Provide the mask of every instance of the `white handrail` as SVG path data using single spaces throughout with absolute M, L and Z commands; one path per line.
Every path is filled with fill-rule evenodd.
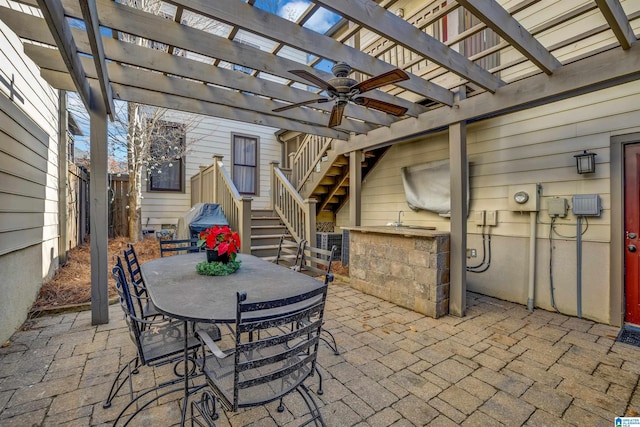
M 287 179 L 285 175 L 278 167 L 278 162 L 272 162 L 271 167 L 271 177 L 272 205 L 273 209 L 280 218 L 294 239 L 299 242 L 303 239 L 311 242 L 315 242 L 316 225 L 315 226 L 316 212 L 316 199 L 303 199 L 294 187 Z

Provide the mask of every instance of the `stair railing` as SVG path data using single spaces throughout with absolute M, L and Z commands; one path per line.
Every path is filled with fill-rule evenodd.
M 251 254 L 251 197 L 240 195 L 222 161 L 223 155 L 213 155 L 213 165 L 206 167 L 200 167 L 199 173 L 191 177 L 191 196 L 192 206 L 199 202 L 206 203 L 216 203 L 221 206 L 231 229 L 239 232 L 241 243 L 241 253 Z
M 315 244 L 316 228 L 316 199 L 303 199 L 294 187 L 287 179 L 285 175 L 278 167 L 279 162 L 271 162 L 271 194 L 272 208 L 280 218 L 293 238 L 297 241 L 304 239 Z
M 300 191 L 307 180 L 316 168 L 316 166 L 331 146 L 332 138 L 325 137 L 309 134 L 304 139 L 294 156 L 290 165 L 292 169 L 291 182 L 296 190 Z

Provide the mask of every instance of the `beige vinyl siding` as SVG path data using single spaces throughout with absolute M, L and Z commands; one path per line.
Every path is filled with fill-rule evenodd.
M 40 78 L 38 69 L 23 53 L 21 41 L 0 21 L 0 118 L 0 269 L 4 277 L 0 284 L 0 342 L 4 342 L 23 322 L 44 280 L 51 277 L 58 265 L 58 110 L 58 93 Z M 16 4 L 0 0 L 0 5 L 15 8 L 27 8 Z
M 537 224 L 536 304 L 550 310 L 548 240 L 551 220 L 548 215 L 547 204 L 552 197 L 567 198 L 570 208 L 567 218 L 556 220 L 556 230 L 567 237 L 554 236 L 554 280 L 558 289 L 556 299 L 560 310 L 568 314 L 575 314 L 576 261 L 575 252 L 576 217 L 571 214 L 572 195 L 577 194 L 597 194 L 601 197 L 602 216 L 588 218 L 588 229 L 583 236 L 583 310 L 587 318 L 609 322 L 608 303 L 609 251 L 611 216 L 610 171 L 610 141 L 613 136 L 633 133 L 640 131 L 640 82 L 632 82 L 608 89 L 539 107 L 470 124 L 467 128 L 467 148 L 470 165 L 470 214 L 468 218 L 468 248 L 482 249 L 481 228 L 475 224 L 475 212 L 482 210 L 496 210 L 498 215 L 498 226 L 490 228 L 493 238 L 493 258 L 490 269 L 484 274 L 468 274 L 469 289 L 521 303 L 526 303 L 530 218 L 528 213 L 512 212 L 509 207 L 509 185 L 541 183 L 542 190 Z M 405 212 L 402 221 L 407 224 L 433 226 L 440 230 L 450 230 L 449 220 L 430 212 L 410 210 L 406 202 L 399 168 L 449 158 L 447 131 L 413 142 L 394 145 L 367 177 L 362 188 L 362 225 L 384 225 L 397 219 L 399 209 Z M 574 156 L 584 150 L 596 152 L 596 174 L 577 175 Z M 337 226 L 345 226 L 349 222 L 348 205 L 337 214 Z M 479 263 L 481 258 L 469 259 L 469 264 Z
M 281 159 L 281 143 L 277 141 L 274 134 L 278 129 L 222 119 L 202 117 L 193 128 L 187 131 L 187 142 L 189 149 L 186 159 L 185 180 L 186 193 L 149 192 L 143 191 L 142 224 L 146 224 L 149 217 L 149 227 L 159 228 L 162 224 L 176 224 L 179 217 L 191 208 L 190 188 L 190 177 L 198 173 L 200 166 L 208 166 L 212 164 L 214 154 L 222 155 L 225 168 L 231 175 L 231 137 L 232 133 L 254 136 L 259 138 L 259 191 L 258 196 L 253 196 L 252 209 L 267 209 L 270 204 L 270 163 Z

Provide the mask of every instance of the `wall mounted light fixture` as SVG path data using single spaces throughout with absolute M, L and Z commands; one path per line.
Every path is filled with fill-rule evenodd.
M 575 155 L 576 161 L 577 172 L 580 174 L 591 173 L 595 173 L 595 159 L 596 153 L 588 152 L 585 150 L 583 153 Z
M 404 9 L 400 8 L 395 11 L 396 16 L 397 16 L 401 18 L 405 17 L 404 16 Z

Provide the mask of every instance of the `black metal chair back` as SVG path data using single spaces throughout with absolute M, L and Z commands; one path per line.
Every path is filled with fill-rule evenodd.
M 300 272 L 314 276 L 324 276 L 324 283 L 327 284 L 334 281 L 334 275 L 331 271 L 332 264 L 337 248 L 334 244 L 329 251 L 324 249 L 304 245 L 302 257 L 300 264 Z M 320 337 L 330 348 L 335 355 L 340 355 L 336 339 L 330 331 L 325 329 L 322 332 L 330 338 Z M 318 393 L 322 395 L 322 377 L 319 372 L 320 383 Z
M 334 244 L 329 251 L 327 250 L 306 245 L 303 250 L 300 271 L 306 274 L 325 277 L 325 284 L 334 281 L 334 276 L 331 272 L 331 268 L 337 248 Z
M 248 302 L 246 292 L 237 292 L 237 314 L 235 328 L 235 347 L 224 353 L 206 338 L 202 339 L 212 353 L 198 362 L 212 391 L 205 391 L 200 401 L 192 403 L 192 420 L 201 425 L 198 418 L 193 418 L 194 406 L 209 426 L 217 417 L 215 410 L 215 402 L 217 398 L 226 411 L 236 411 L 241 408 L 261 405 L 281 398 L 294 390 L 302 395 L 314 421 L 324 425 L 315 401 L 304 384 L 305 380 L 314 373 L 327 291 L 327 286 L 323 285 L 316 290 L 292 297 L 268 301 Z M 292 329 L 292 324 L 301 326 Z
M 198 252 L 203 249 L 197 245 L 199 238 L 192 238 L 190 239 L 167 240 L 163 239 L 159 240 L 160 250 L 160 254 L 162 258 L 169 253 L 187 252 L 189 253 L 194 252 Z
M 127 249 L 123 250 L 124 258 L 128 273 L 129 273 L 130 283 L 133 287 L 133 290 L 138 298 L 136 298 L 139 310 L 138 312 L 142 317 L 146 317 L 145 312 L 145 307 L 148 307 L 149 303 L 147 291 L 141 274 L 140 265 L 134 248 L 132 244 L 128 242 Z
M 283 234 L 280 239 L 276 256 L 274 260 L 275 264 L 283 265 L 295 270 L 299 270 L 302 259 L 302 252 L 306 242 L 305 238 L 298 242 L 297 242 L 290 236 Z

